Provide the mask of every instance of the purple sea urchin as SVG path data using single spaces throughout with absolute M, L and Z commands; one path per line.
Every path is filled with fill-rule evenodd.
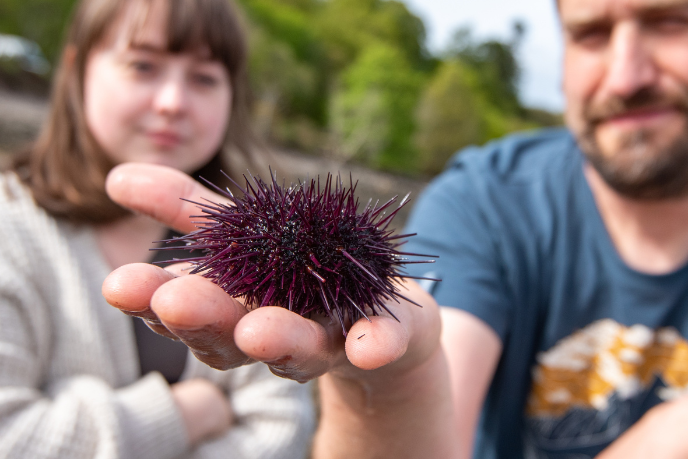
M 352 183 L 348 189 L 344 187 L 341 178 L 328 175 L 323 187 L 319 179 L 286 187 L 278 185 L 273 174 L 270 184 L 252 176 L 239 198 L 227 190 L 216 189 L 228 199 L 228 203 L 196 203 L 204 214 L 192 218 L 204 218 L 196 231 L 171 241 L 185 241 L 185 249 L 202 251 L 202 256 L 185 259 L 195 265 L 191 273 L 199 273 L 213 281 L 233 297 L 243 297 L 250 308 L 276 304 L 302 315 L 325 314 L 341 323 L 345 335 L 349 325 L 361 318 L 379 314 L 383 309 L 396 318 L 386 305 L 386 300 L 408 299 L 401 294 L 398 287 L 400 278 L 413 278 L 400 272 L 399 267 L 406 263 L 429 263 L 435 260 L 409 261 L 408 256 L 437 257 L 401 252 L 397 250 L 410 235 L 395 235 L 389 226 L 394 216 L 408 201 L 408 194 L 395 210 L 386 215 L 385 211 L 396 201 L 396 197 L 379 207 L 369 201 L 361 213 L 357 213 L 358 201 L 354 195 L 356 185 Z

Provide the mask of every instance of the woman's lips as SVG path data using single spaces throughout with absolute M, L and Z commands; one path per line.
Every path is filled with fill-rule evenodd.
M 172 131 L 150 131 L 147 135 L 152 142 L 158 147 L 169 148 L 175 147 L 182 142 L 182 137 L 176 133 Z

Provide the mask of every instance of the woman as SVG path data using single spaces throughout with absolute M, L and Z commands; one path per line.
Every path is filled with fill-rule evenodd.
M 270 457 L 297 458 L 305 455 L 314 420 L 307 387 L 274 377 L 262 364 L 224 372 L 215 371 L 186 356 L 184 347 L 167 347 L 151 356 L 150 334 L 137 318 L 133 321 L 105 303 L 99 289 L 110 270 L 130 262 L 149 261 L 151 241 L 163 239 L 168 230 L 147 217 L 130 214 L 108 199 L 104 189 L 105 174 L 115 165 L 128 161 L 162 164 L 213 180 L 220 169 L 222 152 L 229 143 L 246 152 L 245 58 L 244 40 L 235 14 L 226 0 L 84 0 L 77 8 L 54 84 L 51 111 L 35 147 L 16 161 L 11 171 L 0 177 L 0 431 L 0 458 L 77 458 Z

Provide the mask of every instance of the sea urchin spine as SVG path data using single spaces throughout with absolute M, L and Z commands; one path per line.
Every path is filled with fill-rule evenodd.
M 340 322 L 345 335 L 349 326 L 362 317 L 379 314 L 383 310 L 396 318 L 385 303 L 402 298 L 416 304 L 399 292 L 400 279 L 413 277 L 402 274 L 400 267 L 407 263 L 431 263 L 435 260 L 409 261 L 408 256 L 437 257 L 401 252 L 397 250 L 411 234 L 397 235 L 388 227 L 394 216 L 408 201 L 408 194 L 395 210 L 387 215 L 385 211 L 396 201 L 396 196 L 381 206 L 369 201 L 361 213 L 357 213 L 359 203 L 354 194 L 356 186 L 344 187 L 340 178 L 328 175 L 323 187 L 319 179 L 286 187 L 277 184 L 273 174 L 270 184 L 252 176 L 248 180 L 240 198 L 227 190 L 216 189 L 227 198 L 228 203 L 194 203 L 202 209 L 203 214 L 191 218 L 203 218 L 196 231 L 168 242 L 184 241 L 186 250 L 201 251 L 202 255 L 184 260 L 194 264 L 192 272 L 210 279 L 233 297 L 243 297 L 248 308 L 277 304 L 303 316 L 324 314 Z

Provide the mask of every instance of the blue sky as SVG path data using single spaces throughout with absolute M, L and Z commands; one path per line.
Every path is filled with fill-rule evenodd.
M 527 24 L 527 31 L 517 57 L 523 68 L 523 74 L 520 88 L 522 99 L 526 105 L 557 111 L 561 111 L 563 107 L 563 97 L 560 89 L 562 44 L 559 24 L 557 19 L 554 0 L 403 0 L 413 12 L 424 20 L 428 33 L 428 45 L 431 50 L 436 51 L 440 50 L 446 45 L 454 30 L 463 25 L 470 25 L 478 39 L 494 37 L 503 39 L 510 37 L 512 24 L 518 18 Z

